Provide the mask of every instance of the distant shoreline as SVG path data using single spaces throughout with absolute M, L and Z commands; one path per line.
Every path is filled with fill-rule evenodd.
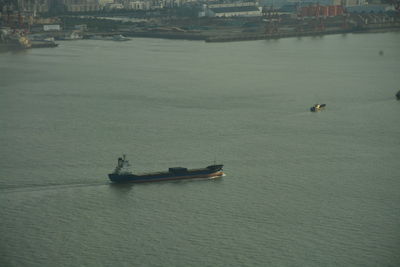
M 208 34 L 204 32 L 195 33 L 189 32 L 161 32 L 139 31 L 130 31 L 118 32 L 118 34 L 123 34 L 124 36 L 136 38 L 138 37 L 145 38 L 158 38 L 163 39 L 186 40 L 201 40 L 209 43 L 214 42 L 234 42 L 238 41 L 261 40 L 275 39 L 297 37 L 301 37 L 320 36 L 336 34 L 361 33 L 371 33 L 392 32 L 396 32 L 400 31 L 400 26 L 379 27 L 373 27 L 357 29 L 335 29 L 320 31 L 287 32 L 280 32 L 271 34 L 253 33 L 230 33 L 222 30 L 220 34 Z M 111 33 L 102 33 L 106 35 Z

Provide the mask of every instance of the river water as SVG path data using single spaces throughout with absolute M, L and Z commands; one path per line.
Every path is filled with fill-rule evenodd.
M 356 34 L 227 43 L 134 38 L 128 42 L 88 40 L 60 42 L 60 47 L 0 53 L 0 266 L 399 266 L 400 262 L 400 103 L 393 97 L 400 88 L 400 33 Z M 126 154 L 136 172 L 165 170 L 172 166 L 203 167 L 216 162 L 225 164 L 226 176 L 220 179 L 118 186 L 109 183 L 107 176 L 121 154 Z M 327 103 L 326 111 L 311 113 L 308 108 L 317 103 Z

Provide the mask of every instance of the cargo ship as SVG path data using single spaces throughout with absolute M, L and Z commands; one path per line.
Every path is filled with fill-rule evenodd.
M 189 169 L 182 167 L 172 167 L 167 170 L 169 171 L 162 172 L 158 172 L 138 174 L 133 174 L 130 170 L 130 164 L 125 155 L 122 157 L 118 158 L 118 161 L 117 165 L 112 173 L 108 174 L 109 179 L 115 183 L 132 183 L 155 182 L 173 180 L 180 180 L 198 178 L 215 178 L 220 177 L 224 175 L 223 170 L 223 165 L 211 165 L 204 168 L 193 169 Z
M 12 30 L 9 28 L 2 27 L 1 29 L 0 27 L 0 48 L 5 48 L 11 50 L 27 49 L 32 47 L 30 40 L 26 37 L 24 32 L 21 30 Z

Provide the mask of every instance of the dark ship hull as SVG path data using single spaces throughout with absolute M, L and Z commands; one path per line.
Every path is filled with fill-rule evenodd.
M 180 167 L 170 168 L 168 172 L 160 172 L 140 174 L 124 173 L 112 173 L 108 175 L 109 179 L 113 182 L 118 183 L 135 183 L 154 182 L 174 180 L 180 180 L 198 178 L 206 178 L 219 177 L 223 175 L 223 165 L 212 165 L 205 168 L 195 169 L 190 170 L 185 168 Z

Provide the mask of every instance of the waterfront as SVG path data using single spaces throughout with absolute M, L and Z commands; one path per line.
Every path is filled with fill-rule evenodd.
M 400 83 L 398 72 L 400 65 L 400 33 L 378 34 L 355 34 L 232 43 L 212 43 L 139 38 L 121 43 L 92 40 L 61 42 L 58 48 L 0 53 L 0 128 L 0 217 L 0 266 L 78 266 L 89 265 L 124 266 L 399 266 L 400 217 L 399 122 L 400 103 L 394 97 Z M 126 153 L 136 171 L 163 170 L 171 166 L 200 167 L 217 160 L 225 165 L 226 176 L 218 180 L 161 183 L 129 186 L 114 186 L 109 184 L 107 177 L 121 153 Z M 326 111 L 313 114 L 308 110 L 314 103 L 327 103 Z

